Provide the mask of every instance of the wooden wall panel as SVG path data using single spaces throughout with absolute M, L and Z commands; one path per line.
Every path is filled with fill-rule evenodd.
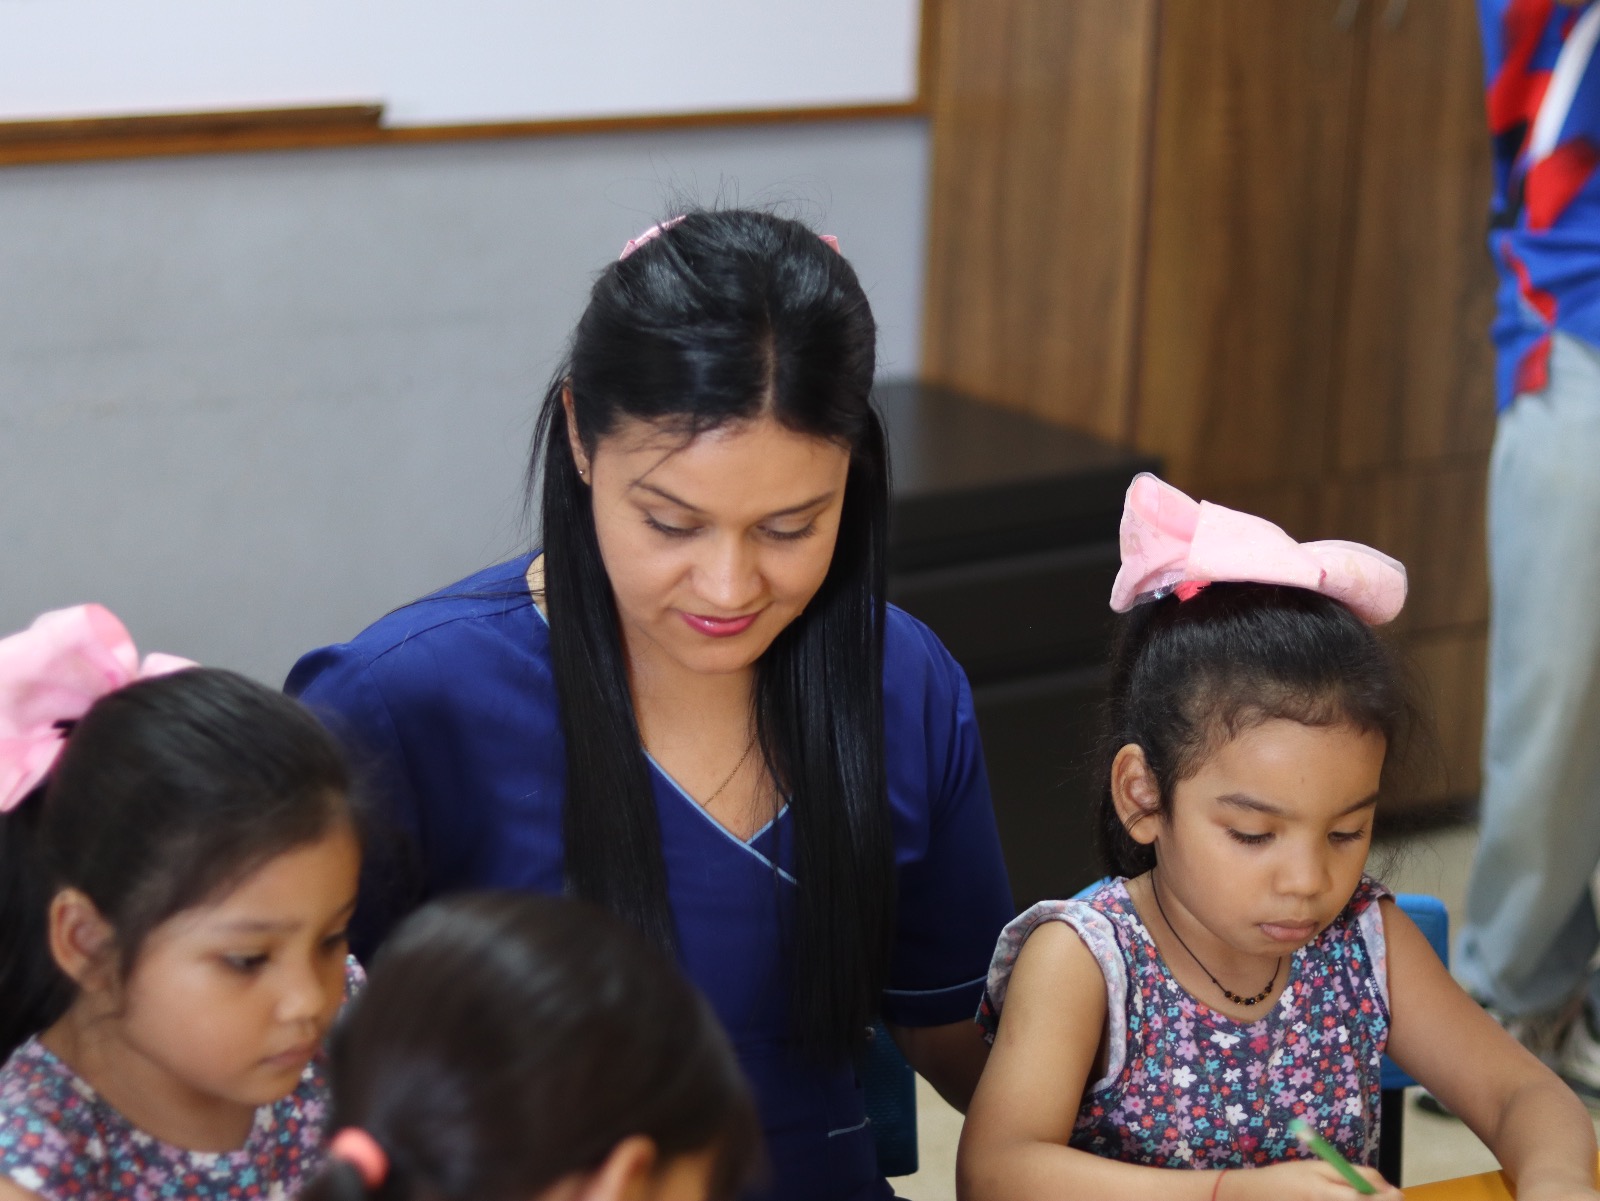
M 1493 354 L 1488 332 L 1494 309 L 1494 271 L 1486 243 L 1491 178 L 1483 96 L 1482 61 L 1475 6 L 1454 0 L 1409 0 L 1398 23 L 1380 19 L 1372 22 L 1359 139 L 1349 291 L 1340 364 L 1335 440 L 1338 466 L 1345 470 L 1487 449 L 1494 433 Z
M 1160 37 L 1140 375 L 1135 397 L 1137 445 L 1161 454 L 1179 486 L 1251 485 L 1318 477 L 1323 466 L 1339 296 L 1359 30 L 1340 29 L 1333 0 L 1262 3 L 1258 0 L 1167 0 Z
M 922 377 L 1051 420 L 1124 441 L 1134 336 L 1156 2 L 1142 0 L 940 0 L 939 56 L 932 87 L 934 159 Z
M 1437 735 L 1437 758 L 1432 771 L 1420 779 L 1419 796 L 1424 799 L 1453 798 L 1476 794 L 1481 782 L 1480 748 L 1484 709 L 1483 685 L 1486 662 L 1486 627 L 1479 626 L 1411 637 L 1401 641 L 1426 687 L 1426 697 Z
M 1486 504 L 1487 454 L 1477 454 L 1424 463 L 1414 463 L 1341 477 L 1325 486 L 1317 536 L 1343 538 L 1375 546 L 1406 564 L 1410 596 L 1395 629 L 1410 632 L 1431 631 L 1487 622 L 1489 601 L 1486 559 Z
M 1315 477 L 1264 484 L 1244 484 L 1228 481 L 1220 481 L 1206 486 L 1199 496 L 1214 503 L 1263 517 L 1277 524 L 1294 537 L 1303 541 L 1322 536 L 1322 517 L 1325 506 L 1322 482 Z
M 1359 5 L 1340 0 L 943 0 L 931 90 L 934 160 L 923 374 L 932 381 L 1161 455 L 1168 478 L 1197 495 L 1268 517 L 1299 537 L 1360 538 L 1401 557 L 1411 573 L 1412 599 L 1395 632 L 1431 683 L 1445 768 L 1424 795 L 1458 795 L 1477 787 L 1487 601 L 1483 512 L 1487 449 L 1492 437 L 1492 269 L 1484 244 L 1489 171 L 1475 11 L 1465 0 L 1415 0 Z

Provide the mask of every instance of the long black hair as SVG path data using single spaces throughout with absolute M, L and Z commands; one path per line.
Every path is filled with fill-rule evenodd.
M 1103 750 L 1105 787 L 1097 800 L 1097 830 L 1103 864 L 1112 875 L 1136 876 L 1155 866 L 1155 848 L 1132 839 L 1117 812 L 1110 791 L 1111 761 L 1124 745 L 1140 747 L 1158 788 L 1158 815 L 1169 814 L 1174 785 L 1193 774 L 1212 752 L 1243 731 L 1274 718 L 1315 726 L 1347 724 L 1360 731 L 1381 734 L 1387 746 L 1379 793 L 1392 793 L 1410 769 L 1414 740 L 1427 734 L 1411 673 L 1386 641 L 1342 603 L 1305 589 L 1254 583 L 1212 583 L 1187 601 L 1173 595 L 1137 606 L 1125 616 L 1113 660 Z
M 355 822 L 346 767 L 337 745 L 310 713 L 293 700 L 231 671 L 197 668 L 130 684 L 97 700 L 71 730 L 61 756 L 45 780 L 0 822 L 0 1061 L 28 1037 L 49 1027 L 67 1011 L 77 987 L 57 966 L 48 946 L 48 911 L 55 894 L 68 887 L 85 893 L 114 931 L 115 967 L 125 978 L 149 934 L 165 920 L 217 893 L 276 855 L 319 839 L 341 821 Z
M 623 916 L 663 948 L 675 943 L 656 809 L 635 718 L 614 595 L 600 555 L 589 490 L 580 479 L 569 442 L 562 397 L 569 392 L 577 437 L 589 452 L 625 419 L 642 420 L 689 440 L 709 429 L 769 415 L 791 431 L 836 442 L 851 452 L 842 515 L 833 559 L 818 594 L 770 646 L 757 665 L 753 716 L 766 766 L 792 804 L 799 886 L 794 944 L 794 1015 L 802 1042 L 815 1053 L 836 1054 L 858 1044 L 885 983 L 893 922 L 894 890 L 883 742 L 882 677 L 888 474 L 885 433 L 869 399 L 874 370 L 875 326 L 865 294 L 848 262 L 804 225 L 762 212 L 732 210 L 695 212 L 601 273 L 574 334 L 569 360 L 550 384 L 540 419 L 529 481 L 540 478 L 552 655 L 566 745 L 565 868 L 570 890 Z
M 750 1182 L 759 1162 L 760 1129 L 739 1066 L 713 1011 L 671 961 L 613 916 L 583 902 L 525 894 L 485 893 L 434 901 L 404 921 L 376 954 L 367 985 L 336 1025 L 330 1043 L 333 1130 L 356 1127 L 375 1140 L 388 1163 L 381 1183 L 369 1190 L 356 1167 L 335 1158 L 301 1195 L 302 1201 L 411 1201 L 522 1201 L 573 1174 L 597 1169 L 621 1140 L 638 1134 L 652 1139 L 662 1165 L 681 1155 L 712 1151 L 712 1201 L 730 1201 Z

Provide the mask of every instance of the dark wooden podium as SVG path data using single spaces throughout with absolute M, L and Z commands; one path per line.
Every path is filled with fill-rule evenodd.
M 1111 626 L 1108 597 L 1118 564 L 1117 532 L 1124 492 L 1134 473 L 1158 469 L 1156 459 L 938 388 L 907 381 L 881 384 L 875 394 L 888 426 L 893 470 L 889 599 L 929 624 L 965 669 L 971 682 L 1014 897 L 1020 908 L 1045 897 L 1066 897 L 1099 875 L 1089 814 L 1095 771 L 1093 762 Z

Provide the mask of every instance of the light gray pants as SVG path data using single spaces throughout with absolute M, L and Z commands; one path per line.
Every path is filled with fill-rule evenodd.
M 1473 866 L 1456 968 L 1468 988 L 1514 1017 L 1559 1009 L 1589 984 L 1591 1002 L 1600 1014 L 1600 981 L 1590 979 L 1589 967 L 1600 941 L 1590 885 L 1600 858 L 1600 347 L 1557 334 L 1545 391 L 1521 395 L 1499 418 L 1488 477 L 1488 548 L 1491 596 L 1480 843 Z

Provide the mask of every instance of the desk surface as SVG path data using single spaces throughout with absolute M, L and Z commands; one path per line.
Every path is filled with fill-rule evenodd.
M 1512 1201 L 1514 1195 L 1501 1171 L 1484 1173 L 1408 1187 L 1404 1190 L 1406 1201 Z
M 1406 1201 L 1512 1201 L 1514 1196 L 1501 1172 L 1494 1171 L 1476 1175 L 1439 1181 L 1427 1184 L 1408 1187 L 1404 1190 Z

